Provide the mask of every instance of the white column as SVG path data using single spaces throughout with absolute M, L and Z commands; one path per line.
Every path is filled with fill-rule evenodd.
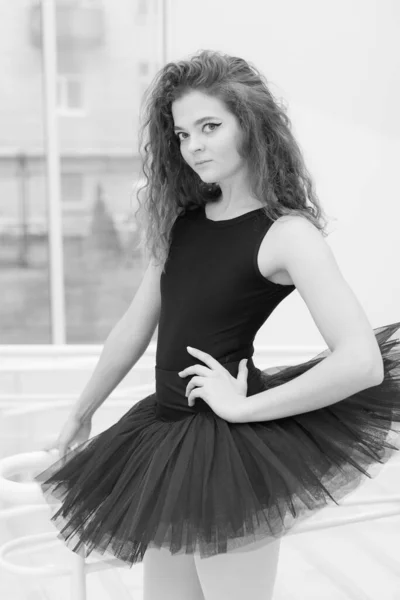
M 43 71 L 43 95 L 44 99 L 43 110 L 43 117 L 45 133 L 45 142 L 47 162 L 47 192 L 49 239 L 49 260 L 51 327 L 52 344 L 66 344 L 65 317 L 65 302 L 62 227 L 60 195 L 60 168 L 58 122 L 56 103 L 57 54 L 55 0 L 41 0 L 42 12 L 42 49 Z
M 169 4 L 167 0 L 161 0 L 161 36 L 162 40 L 161 55 L 162 67 L 168 62 L 168 53 L 167 46 L 168 42 L 167 29 L 167 25 L 168 21 L 167 21 L 169 14 Z
M 167 53 L 167 28 L 168 8 L 168 4 L 167 0 L 155 0 L 154 4 L 151 7 L 151 14 L 150 12 L 151 23 L 154 28 L 155 43 L 154 47 L 156 56 L 155 65 L 155 70 L 157 71 L 163 67 L 166 63 Z

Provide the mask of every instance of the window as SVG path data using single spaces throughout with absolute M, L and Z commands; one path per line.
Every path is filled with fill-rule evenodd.
M 61 193 L 62 203 L 65 205 L 73 205 L 78 207 L 83 204 L 83 177 L 81 173 L 61 173 Z
M 140 61 L 138 64 L 138 66 L 139 76 L 144 77 L 148 76 L 149 74 L 150 69 L 149 68 L 149 62 L 147 61 Z
M 138 0 L 137 9 L 137 14 L 141 16 L 149 14 L 148 13 L 148 0 Z
M 58 111 L 62 113 L 79 114 L 83 114 L 84 110 L 83 85 L 83 80 L 80 75 L 72 74 L 59 74 L 57 81 L 57 103 Z

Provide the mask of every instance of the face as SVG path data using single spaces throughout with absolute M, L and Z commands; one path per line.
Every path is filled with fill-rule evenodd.
M 175 134 L 179 140 L 180 148 L 183 159 L 199 176 L 205 183 L 219 183 L 235 175 L 240 171 L 245 169 L 244 161 L 237 151 L 242 134 L 237 118 L 227 110 L 222 101 L 215 97 L 211 97 L 199 91 L 191 91 L 172 103 L 172 112 L 175 129 Z M 203 164 L 197 164 L 202 161 L 208 161 Z

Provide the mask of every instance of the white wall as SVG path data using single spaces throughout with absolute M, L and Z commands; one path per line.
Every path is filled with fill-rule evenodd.
M 316 0 L 249 0 L 242 2 L 235 0 L 203 0 L 196 2 L 185 0 L 168 0 L 167 45 L 167 60 L 183 60 L 199 50 L 209 48 L 240 56 L 252 62 L 266 75 L 274 94 L 286 101 L 295 134 L 304 152 L 307 165 L 315 181 L 317 193 L 328 215 L 335 218 L 330 228 L 333 232 L 327 239 L 334 252 L 342 272 L 356 294 L 374 327 L 400 320 L 399 237 L 400 197 L 398 183 L 400 151 L 400 45 L 398 32 L 400 28 L 400 4 L 394 0 L 338 0 L 334 3 Z M 319 344 L 324 342 L 299 294 L 295 291 L 274 313 L 257 338 L 257 343 L 286 344 Z

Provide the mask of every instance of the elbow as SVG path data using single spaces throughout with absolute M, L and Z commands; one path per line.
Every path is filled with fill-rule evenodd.
M 364 377 L 367 377 L 370 382 L 371 387 L 379 385 L 383 382 L 384 378 L 384 365 L 383 360 L 381 355 L 379 354 L 378 358 L 368 358 L 363 361 L 362 366 Z
M 383 382 L 384 378 L 384 365 L 383 360 L 381 357 L 380 360 L 373 364 L 373 376 L 377 382 L 373 385 L 379 385 Z
M 354 374 L 356 378 L 360 378 L 363 384 L 368 383 L 368 387 L 380 385 L 384 379 L 384 365 L 383 360 L 379 346 L 372 352 L 367 352 L 358 345 L 357 347 L 348 347 L 344 350 L 345 360 L 354 367 Z
M 384 363 L 380 347 L 375 337 L 372 342 L 368 339 L 362 341 L 358 340 L 358 343 L 347 345 L 345 350 L 348 354 L 348 359 L 356 364 L 355 368 L 358 372 L 363 382 L 368 382 L 368 387 L 371 387 L 379 385 L 383 382 L 385 375 Z

